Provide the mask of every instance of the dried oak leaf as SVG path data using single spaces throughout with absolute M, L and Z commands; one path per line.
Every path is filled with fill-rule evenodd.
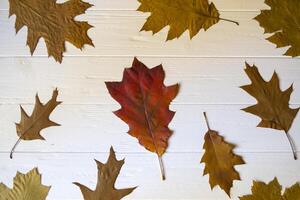
M 57 106 L 62 103 L 61 101 L 57 101 L 58 91 L 56 88 L 53 92 L 52 97 L 44 106 L 41 102 L 37 94 L 36 96 L 36 100 L 34 109 L 31 116 L 28 116 L 24 109 L 20 105 L 21 111 L 21 119 L 19 123 L 16 123 L 16 128 L 17 134 L 19 138 L 17 142 L 13 148 L 11 152 L 11 159 L 13 153 L 16 146 L 20 141 L 21 140 L 45 140 L 40 134 L 40 130 L 53 126 L 58 126 L 60 125 L 50 120 L 49 117 L 50 115 Z
M 13 188 L 11 189 L 2 183 L 0 185 L 0 199 L 3 200 L 45 200 L 47 196 L 50 189 L 50 187 L 42 185 L 41 182 L 41 174 L 39 174 L 38 169 L 34 168 L 26 174 L 23 174 L 19 172 L 18 171 L 14 179 Z
M 263 182 L 253 181 L 252 192 L 252 193 L 253 194 L 240 197 L 238 198 L 241 200 L 300 200 L 300 185 L 297 183 L 290 187 L 291 188 L 287 188 L 282 196 L 281 192 L 282 194 L 282 187 L 279 183 L 276 177 L 274 180 L 267 184 Z
M 148 150 L 157 154 L 159 159 L 163 180 L 164 178 L 164 171 L 162 165 L 161 158 L 165 151 L 168 145 L 168 140 L 172 133 L 168 126 L 173 117 L 175 112 L 169 110 L 169 106 L 171 102 L 177 95 L 179 88 L 178 84 L 166 87 L 163 82 L 164 82 L 165 75 L 162 66 L 162 64 L 149 70 L 145 65 L 135 58 L 131 68 L 124 69 L 123 80 L 120 82 L 106 82 L 106 85 L 110 94 L 115 100 L 121 104 L 121 109 L 113 113 L 129 125 L 129 130 L 128 132 L 131 136 L 136 137 L 141 145 L 142 145 Z
M 277 48 L 285 47 L 289 46 L 289 48 L 284 55 L 295 57 L 300 55 L 300 31 L 299 27 L 300 21 L 300 11 L 299 13 L 300 5 L 300 1 L 296 0 L 283 0 L 285 1 L 277 0 L 265 0 L 266 4 L 272 8 L 269 10 L 262 10 L 260 14 L 254 18 L 259 22 L 261 27 L 265 29 L 265 33 L 270 33 L 273 35 L 269 37 L 268 36 L 267 40 L 277 45 Z
M 98 180 L 97 185 L 95 191 L 93 191 L 85 186 L 79 183 L 75 182 L 74 184 L 78 186 L 83 194 L 84 200 L 119 200 L 128 195 L 137 187 L 132 188 L 122 189 L 115 189 L 114 185 L 122 167 L 124 163 L 124 159 L 122 160 L 117 160 L 113 149 L 111 146 L 110 153 L 108 160 L 106 164 L 104 164 L 96 160 L 95 160 L 97 164 L 98 170 Z
M 234 180 L 240 180 L 240 176 L 238 172 L 234 168 L 235 165 L 241 165 L 245 163 L 242 157 L 233 153 L 234 145 L 224 140 L 224 137 L 220 136 L 218 132 L 210 129 L 207 118 L 205 113 L 204 113 L 208 128 L 208 132 L 205 134 L 204 138 L 205 142 L 203 146 L 205 152 L 201 160 L 201 163 L 205 163 L 205 167 L 204 170 L 203 175 L 209 175 L 209 182 L 212 190 L 215 186 L 219 185 L 221 189 L 225 191 L 229 197 L 230 195 L 230 189 L 232 188 Z
M 275 71 L 269 83 L 263 79 L 255 65 L 251 67 L 247 62 L 245 71 L 248 76 L 252 82 L 250 85 L 241 86 L 240 87 L 252 96 L 256 98 L 258 104 L 242 109 L 246 112 L 259 116 L 261 118 L 261 122 L 258 125 L 258 127 L 270 128 L 280 130 L 284 130 L 288 138 L 293 149 L 295 160 L 296 158 L 296 152 L 292 141 L 290 137 L 288 132 L 300 108 L 295 109 L 291 109 L 289 106 L 290 97 L 293 90 L 292 84 L 286 91 L 281 91 L 280 86 L 279 79 L 277 74 Z
M 40 38 L 44 38 L 47 48 L 49 56 L 53 56 L 56 61 L 62 62 L 63 53 L 66 51 L 65 44 L 65 40 L 71 43 L 76 47 L 82 49 L 85 44 L 93 46 L 92 40 L 88 37 L 87 32 L 92 26 L 85 22 L 74 21 L 75 16 L 85 13 L 86 10 L 92 6 L 91 4 L 78 0 L 70 0 L 61 4 L 57 4 L 55 0 L 9 0 L 10 5 L 9 16 L 16 15 L 15 29 L 17 33 L 23 26 L 28 26 L 27 45 L 29 46 L 31 54 L 33 54 Z
M 238 24 L 238 23 L 231 20 L 224 19 L 219 17 L 219 13 L 214 4 L 207 1 L 209 0 L 144 0 L 138 0 L 141 4 L 137 10 L 143 12 L 151 12 L 151 14 L 142 28 L 141 31 L 151 31 L 155 34 L 165 27 L 170 26 L 169 32 L 168 33 L 167 40 L 171 40 L 175 38 L 179 38 L 187 29 L 191 39 L 203 28 L 205 31 L 212 26 L 217 23 L 221 20 L 229 21 Z

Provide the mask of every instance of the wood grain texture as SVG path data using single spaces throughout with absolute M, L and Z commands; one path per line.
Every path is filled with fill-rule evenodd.
M 164 157 L 164 162 L 167 174 L 167 180 L 163 182 L 159 180 L 160 177 L 156 155 L 140 153 L 120 153 L 116 150 L 118 159 L 126 158 L 126 162 L 121 171 L 116 184 L 116 188 L 132 187 L 139 186 L 135 191 L 124 199 L 139 200 L 147 200 L 158 199 L 163 200 L 178 199 L 183 200 L 206 199 L 212 200 L 216 199 L 221 200 L 229 200 L 226 194 L 217 187 L 212 192 L 208 183 L 208 177 L 202 177 L 202 173 L 204 165 L 199 164 L 202 153 L 167 153 Z M 80 191 L 72 182 L 77 181 L 92 188 L 96 186 L 97 168 L 94 159 L 101 161 L 106 161 L 109 152 L 106 153 L 68 153 L 64 154 L 58 153 L 23 153 L 17 160 L 9 160 L 8 155 L 4 154 L 0 154 L 0 162 L 7 164 L 1 165 L 0 170 L 4 172 L 1 176 L 0 181 L 5 181 L 9 187 L 11 186 L 13 178 L 17 170 L 25 172 L 31 169 L 35 166 L 39 166 L 40 173 L 43 174 L 43 185 L 52 185 L 48 199 L 63 200 L 78 200 L 82 199 Z M 281 182 L 283 186 L 289 186 L 300 179 L 298 171 L 300 166 L 300 162 L 296 162 L 290 157 L 289 153 L 244 153 L 243 155 L 247 164 L 237 167 L 243 181 L 235 181 L 232 191 L 232 199 L 238 200 L 237 196 L 249 193 L 253 180 L 269 181 L 273 179 L 275 174 Z
M 268 9 L 263 0 L 213 0 L 223 17 L 240 21 L 240 26 L 224 22 L 220 22 L 206 32 L 202 32 L 190 41 L 186 32 L 180 39 L 165 43 L 167 28 L 153 36 L 150 32 L 139 32 L 148 15 L 133 11 L 139 6 L 135 0 L 89 0 L 94 5 L 85 15 L 80 16 L 77 20 L 88 20 L 94 27 L 89 33 L 97 48 L 86 47 L 83 52 L 67 44 L 67 50 L 62 66 L 48 58 L 44 42 L 40 42 L 33 58 L 26 45 L 27 29 L 23 28 L 16 36 L 14 29 L 15 16 L 8 19 L 8 1 L 0 0 L 0 115 L 0 181 L 10 185 L 17 170 L 24 173 L 37 166 L 43 175 L 43 184 L 52 186 L 47 200 L 77 200 L 82 199 L 80 191 L 72 182 L 77 181 L 91 188 L 95 187 L 97 171 L 93 158 L 103 161 L 107 159 L 110 146 L 114 146 L 118 159 L 127 158 L 117 183 L 117 188 L 138 186 L 140 187 L 125 199 L 140 200 L 225 200 L 229 198 L 218 188 L 210 190 L 207 177 L 202 177 L 203 166 L 199 163 L 202 156 L 203 135 L 206 131 L 206 125 L 201 112 L 208 111 L 210 124 L 230 142 L 237 144 L 236 152 L 243 156 L 247 164 L 237 167 L 243 181 L 235 182 L 232 191 L 232 199 L 237 200 L 239 196 L 249 193 L 253 180 L 271 181 L 276 175 L 284 186 L 289 186 L 300 179 L 299 172 L 300 162 L 292 159 L 288 142 L 283 132 L 255 127 L 260 119 L 239 110 L 255 103 L 254 99 L 238 87 L 250 83 L 244 71 L 245 62 L 257 65 L 265 79 L 269 79 L 275 69 L 280 78 L 282 90 L 293 83 L 295 89 L 291 98 L 291 107 L 300 107 L 300 59 L 281 56 L 286 48 L 276 49 L 274 45 L 265 40 L 263 30 L 253 18 L 263 9 Z M 151 68 L 162 63 L 166 72 L 166 86 L 179 82 L 182 89 L 170 108 L 177 112 L 170 126 L 174 133 L 170 140 L 170 145 L 164 159 L 167 176 L 166 182 L 160 181 L 159 168 L 156 156 L 143 149 L 136 140 L 127 135 L 128 126 L 111 113 L 120 107 L 108 94 L 104 81 L 121 81 L 123 68 L 131 66 L 134 55 Z M 47 141 L 20 142 L 14 160 L 9 160 L 9 152 L 17 137 L 14 122 L 20 121 L 19 107 L 20 103 L 28 112 L 32 111 L 35 95 L 37 91 L 42 101 L 49 100 L 51 91 L 57 87 L 61 91 L 58 99 L 64 102 L 50 117 L 63 125 L 41 131 Z M 300 146 L 300 118 L 298 115 L 290 132 L 299 150 Z
M 85 46 L 84 53 L 67 43 L 67 52 L 64 57 L 77 55 L 84 56 L 93 56 L 97 55 L 108 56 L 116 55 L 121 56 L 131 55 L 132 56 L 139 55 L 193 57 L 238 57 L 243 56 L 262 57 L 260 56 L 282 57 L 282 53 L 285 52 L 286 48 L 276 49 L 275 45 L 268 42 L 263 34 L 263 30 L 253 18 L 259 13 L 258 11 L 250 12 L 243 12 L 235 11 L 221 12 L 221 17 L 239 21 L 240 25 L 238 26 L 232 23 L 226 22 L 221 22 L 216 25 L 205 32 L 201 31 L 191 42 L 186 31 L 180 39 L 172 41 L 165 42 L 168 28 L 163 29 L 162 31 L 153 36 L 151 32 L 139 32 L 146 19 L 147 15 L 140 14 L 135 11 L 90 11 L 85 15 L 79 17 L 79 20 L 88 20 L 90 24 L 96 27 L 89 31 L 89 36 L 92 38 L 96 48 Z M 30 53 L 26 44 L 27 31 L 24 27 L 16 36 L 14 28 L 14 16 L 7 20 L 8 11 L 0 11 L 0 24 L 2 24 L 2 33 L 0 51 L 0 56 L 29 56 Z M 45 45 L 41 40 L 35 52 L 34 56 L 46 56 Z

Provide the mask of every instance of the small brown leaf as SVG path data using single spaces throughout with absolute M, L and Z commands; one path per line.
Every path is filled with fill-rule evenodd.
M 218 134 L 218 132 L 210 129 L 206 115 L 206 113 L 204 113 L 208 128 L 209 129 L 204 138 L 205 142 L 203 148 L 205 152 L 201 160 L 201 163 L 205 163 L 205 167 L 203 175 L 209 174 L 209 182 L 212 190 L 217 184 L 223 190 L 230 196 L 230 190 L 233 184 L 233 180 L 240 180 L 240 176 L 238 172 L 234 168 L 235 165 L 241 165 L 245 163 L 242 157 L 237 155 L 232 152 L 235 147 L 236 146 L 225 141 L 223 137 Z
M 17 145 L 20 141 L 21 140 L 44 140 L 44 138 L 40 135 L 40 131 L 43 129 L 53 126 L 58 126 L 60 125 L 50 120 L 49 117 L 52 112 L 56 107 L 57 106 L 63 102 L 57 101 L 58 91 L 56 88 L 53 92 L 52 98 L 44 105 L 40 102 L 38 95 L 36 95 L 36 100 L 34 109 L 31 116 L 28 116 L 24 109 L 20 105 L 21 111 L 21 119 L 19 123 L 16 123 L 16 128 L 19 138 L 12 150 L 10 156 L 12 159 L 12 155 Z
M 291 187 L 286 189 L 283 195 L 281 194 L 282 190 L 282 186 L 278 182 L 277 178 L 273 178 L 275 179 L 266 185 L 264 182 L 260 182 L 254 181 L 253 180 L 252 193 L 253 194 L 240 197 L 238 198 L 241 200 L 300 200 L 300 185 L 297 183 L 292 186 Z
M 122 160 L 117 160 L 113 149 L 111 146 L 110 153 L 108 160 L 106 164 L 104 164 L 96 160 L 97 165 L 98 169 L 98 180 L 97 185 L 95 191 L 93 191 L 85 186 L 79 183 L 75 182 L 74 184 L 78 186 L 83 194 L 84 200 L 119 200 L 128 195 L 137 187 L 132 188 L 122 189 L 115 189 L 114 185 L 122 167 L 124 163 L 124 159 Z
M 74 20 L 75 16 L 85 13 L 86 10 L 92 6 L 91 4 L 78 0 L 70 0 L 61 4 L 57 4 L 55 0 L 9 0 L 10 5 L 9 16 L 16 15 L 15 29 L 17 33 L 23 26 L 28 26 L 27 45 L 29 46 L 31 54 L 33 54 L 35 50 L 40 38 L 44 38 L 47 48 L 49 56 L 53 56 L 56 61 L 62 62 L 63 53 L 66 51 L 65 44 L 65 40 L 71 43 L 76 47 L 82 49 L 85 44 L 91 45 L 93 46 L 92 40 L 88 37 L 87 32 L 92 26 L 85 22 L 79 22 Z
M 42 185 L 41 182 L 41 174 L 39 174 L 38 169 L 34 168 L 26 174 L 21 174 L 23 173 L 18 172 L 14 179 L 14 184 L 12 189 L 8 188 L 8 187 L 1 183 L 0 186 L 0 199 L 3 200 L 45 200 L 47 196 L 50 189 L 50 187 Z
M 294 145 L 292 141 L 288 132 L 289 131 L 296 116 L 300 108 L 295 109 L 291 109 L 289 106 L 290 97 L 293 90 L 292 84 L 287 90 L 283 91 L 280 90 L 280 85 L 278 76 L 275 71 L 269 83 L 263 79 L 255 65 L 251 67 L 247 62 L 245 71 L 252 82 L 250 85 L 241 86 L 241 88 L 252 96 L 256 98 L 258 104 L 242 109 L 246 112 L 259 116 L 261 118 L 261 122 L 258 125 L 258 127 L 270 128 L 280 130 L 284 130 L 288 138 L 292 148 L 294 154 L 294 158 L 297 159 L 296 152 Z

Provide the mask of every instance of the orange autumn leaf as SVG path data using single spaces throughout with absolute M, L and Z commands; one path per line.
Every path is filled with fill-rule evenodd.
M 172 134 L 172 132 L 168 127 L 168 125 L 174 116 L 175 112 L 169 110 L 169 106 L 171 102 L 177 95 L 179 88 L 178 84 L 171 86 L 165 86 L 164 83 L 165 74 L 163 70 L 162 65 L 149 69 L 145 65 L 135 58 L 131 68 L 124 69 L 123 80 L 120 82 L 106 82 L 106 85 L 110 94 L 115 100 L 121 104 L 121 109 L 113 113 L 129 125 L 129 129 L 128 133 L 132 136 L 137 138 L 140 144 L 150 151 L 157 154 L 161 165 L 163 180 L 164 178 L 164 174 L 162 166 L 161 158 L 168 146 L 168 140 Z
M 41 37 L 44 39 L 48 51 L 48 55 L 54 57 L 56 61 L 62 62 L 63 53 L 66 51 L 65 42 L 68 41 L 76 47 L 82 49 L 85 44 L 91 45 L 93 46 L 92 40 L 88 37 L 87 32 L 92 26 L 85 22 L 80 22 L 73 19 L 80 14 L 84 14 L 86 10 L 92 6 L 91 4 L 78 0 L 70 0 L 61 4 L 57 4 L 55 0 L 9 0 L 10 7 L 9 12 L 9 16 L 16 15 L 15 29 L 17 33 L 22 27 L 27 26 L 28 30 L 27 41 L 27 45 L 29 46 L 31 54 L 33 54 Z

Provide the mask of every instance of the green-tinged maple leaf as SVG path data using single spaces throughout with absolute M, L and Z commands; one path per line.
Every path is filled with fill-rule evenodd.
M 267 184 L 263 182 L 253 181 L 252 191 L 252 195 L 247 195 L 240 197 L 239 196 L 240 200 L 300 200 L 300 185 L 297 183 L 292 186 L 291 187 L 286 189 L 283 195 L 281 194 L 282 192 L 282 187 L 279 183 L 276 177 L 274 180 Z
M 170 86 L 165 86 L 164 83 L 165 74 L 162 65 L 150 69 L 136 58 L 135 58 L 131 67 L 124 70 L 122 82 L 106 82 L 106 85 L 110 94 L 115 100 L 121 104 L 121 109 L 113 113 L 129 125 L 129 129 L 128 133 L 132 136 L 137 138 L 140 144 L 150 151 L 157 154 L 160 164 L 162 177 L 163 181 L 165 179 L 163 166 L 162 163 L 162 156 L 165 152 L 168 146 L 168 141 L 172 134 L 172 132 L 168 127 L 176 112 L 169 110 L 169 106 L 173 99 L 177 96 L 179 89 L 179 85 L 177 84 Z
M 119 200 L 128 195 L 137 187 L 132 188 L 122 189 L 115 189 L 114 185 L 122 167 L 124 163 L 124 160 L 117 160 L 116 157 L 115 153 L 112 147 L 111 146 L 110 153 L 108 160 L 106 164 L 104 164 L 96 160 L 97 165 L 98 169 L 98 180 L 97 185 L 95 191 L 93 191 L 85 186 L 81 184 L 76 182 L 77 183 L 73 183 L 78 186 L 83 194 L 84 200 Z
M 266 39 L 275 44 L 276 44 L 277 48 L 284 47 L 289 47 L 285 54 L 286 55 L 294 57 L 300 55 L 300 11 L 299 13 L 300 7 L 300 0 L 265 0 L 266 4 L 272 8 L 267 10 L 262 10 L 260 14 L 254 18 L 259 22 L 261 27 L 263 27 L 266 33 L 270 33 L 273 35 Z
M 238 24 L 238 23 L 231 20 L 220 18 L 219 13 L 214 4 L 207 1 L 209 0 L 138 0 L 141 4 L 138 9 L 138 11 L 145 12 L 151 12 L 151 14 L 144 25 L 141 30 L 150 31 L 154 34 L 158 32 L 165 27 L 170 26 L 169 32 L 166 40 L 171 40 L 175 38 L 179 38 L 187 29 L 189 32 L 190 38 L 192 38 L 202 29 L 206 30 L 221 20 L 229 21 Z
M 3 200 L 45 200 L 47 196 L 50 189 L 50 187 L 42 185 L 41 180 L 41 174 L 39 174 L 38 169 L 34 168 L 26 174 L 23 174 L 19 172 L 18 171 L 14 179 L 13 188 L 11 189 L 6 186 L 2 183 L 0 185 L 0 199 Z
M 44 140 L 40 133 L 41 130 L 52 126 L 58 126 L 60 125 L 55 122 L 51 121 L 49 118 L 50 115 L 53 111 L 61 102 L 57 101 L 58 91 L 56 88 L 53 92 L 52 97 L 44 106 L 41 102 L 37 94 L 36 96 L 36 100 L 34 109 L 30 117 L 21 106 L 21 119 L 19 123 L 16 123 L 16 128 L 19 138 L 12 150 L 10 156 L 12 159 L 12 155 L 16 146 L 20 141 L 21 140 Z
M 88 37 L 87 32 L 92 26 L 85 22 L 79 22 L 74 20 L 75 16 L 85 13 L 86 10 L 92 6 L 91 4 L 83 2 L 80 0 L 70 0 L 61 4 L 57 4 L 55 0 L 9 0 L 10 5 L 9 16 L 16 15 L 15 29 L 17 33 L 24 25 L 28 27 L 27 44 L 30 49 L 31 54 L 33 54 L 40 38 L 44 38 L 47 48 L 49 56 L 53 56 L 56 61 L 62 62 L 63 53 L 66 51 L 65 44 L 65 40 L 71 43 L 76 47 L 82 49 L 85 44 L 91 45 L 93 46 L 92 40 Z
M 286 91 L 281 91 L 280 86 L 279 79 L 277 74 L 275 71 L 270 81 L 268 82 L 265 81 L 260 74 L 256 66 L 250 66 L 247 62 L 245 71 L 252 82 L 250 85 L 247 85 L 240 87 L 252 96 L 256 98 L 258 104 L 242 109 L 246 112 L 259 116 L 261 118 L 261 122 L 258 125 L 258 127 L 270 128 L 280 130 L 284 130 L 288 138 L 293 149 L 295 160 L 296 158 L 296 151 L 294 147 L 293 143 L 288 132 L 289 131 L 296 116 L 300 108 L 295 109 L 291 109 L 289 106 L 290 97 L 293 90 L 293 86 L 290 86 Z
M 209 175 L 209 182 L 212 190 L 215 186 L 219 185 L 221 189 L 225 191 L 228 196 L 230 196 L 230 189 L 232 188 L 234 180 L 240 180 L 240 176 L 238 172 L 234 168 L 235 165 L 241 165 L 245 163 L 242 157 L 233 153 L 234 145 L 225 141 L 223 137 L 216 131 L 210 129 L 206 115 L 206 113 L 204 113 L 208 128 L 209 129 L 204 138 L 205 142 L 203 146 L 205 152 L 201 160 L 201 163 L 205 163 L 205 167 L 204 170 L 203 175 Z

